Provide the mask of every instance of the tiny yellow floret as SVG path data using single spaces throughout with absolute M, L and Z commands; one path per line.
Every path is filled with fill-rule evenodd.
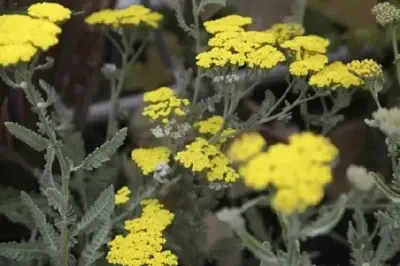
M 115 196 L 115 204 L 118 205 L 124 204 L 128 202 L 130 198 L 131 193 L 130 189 L 126 186 L 125 186 L 118 190 Z

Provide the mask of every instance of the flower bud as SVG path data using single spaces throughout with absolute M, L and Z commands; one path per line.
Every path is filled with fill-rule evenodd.
M 388 24 L 394 23 L 400 21 L 400 9 L 397 8 L 388 2 L 383 2 L 385 3 L 380 3 L 374 6 L 372 10 L 372 14 L 376 16 L 376 20 L 380 25 L 385 26 L 390 25 Z

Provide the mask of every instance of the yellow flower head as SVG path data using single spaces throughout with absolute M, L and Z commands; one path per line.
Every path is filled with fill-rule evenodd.
M 200 138 L 195 138 L 197 139 L 185 147 L 185 150 L 178 152 L 175 158 L 175 160 L 179 162 L 186 168 L 190 169 L 194 172 L 198 172 L 207 171 L 207 178 L 209 182 L 220 181 L 224 181 L 228 183 L 235 182 L 239 177 L 235 170 L 229 165 L 229 161 L 223 153 L 215 146 L 208 143 L 206 139 Z
M 223 48 L 215 47 L 208 51 L 200 53 L 196 56 L 196 62 L 197 66 L 205 68 L 217 67 L 221 67 L 226 66 L 228 65 L 232 56 L 232 52 L 229 51 Z M 245 58 L 243 54 L 244 59 L 240 66 L 244 65 L 245 62 Z
M 130 189 L 126 186 L 125 186 L 118 190 L 115 196 L 115 204 L 118 205 L 124 204 L 128 202 L 129 201 L 129 197 L 131 193 Z
M 304 59 L 295 61 L 296 62 L 291 63 L 289 69 L 291 74 L 295 76 L 306 76 L 312 73 L 318 72 L 319 71 L 323 69 L 326 64 L 327 64 L 328 60 L 327 56 L 319 54 L 315 54 L 317 55 L 306 56 Z
M 167 87 L 161 87 L 161 88 L 148 92 L 144 93 L 143 98 L 144 102 L 150 103 L 154 103 L 166 101 L 172 98 L 173 97 L 175 97 L 175 93 L 174 92 L 171 88 Z
M 276 42 L 279 44 L 283 43 L 298 36 L 303 35 L 305 31 L 303 26 L 301 24 L 295 23 L 277 23 L 279 24 L 275 24 L 269 29 L 265 32 L 270 32 L 275 34 L 276 38 Z
M 0 67 L 3 66 L 5 67 L 10 65 L 14 65 L 20 62 L 29 62 L 32 58 L 37 52 L 37 49 L 30 44 L 26 44 L 4 45 L 0 45 Z
M 155 171 L 160 164 L 169 162 L 169 158 L 171 154 L 171 150 L 165 147 L 161 146 L 159 147 L 151 148 L 145 149 L 147 148 L 142 148 L 134 149 L 131 154 L 132 159 L 139 167 L 142 170 L 143 174 L 147 175 Z
M 275 188 L 276 192 L 274 195 L 272 206 L 278 211 L 285 214 L 304 211 L 307 207 L 317 205 L 322 198 L 324 187 L 332 180 L 332 176 L 330 164 L 338 155 L 338 151 L 327 138 L 307 132 L 291 136 L 288 144 L 278 144 L 271 146 L 267 152 L 260 153 L 250 159 L 240 170 L 246 185 L 253 189 L 260 190 L 264 189 L 271 185 Z
M 338 87 L 349 88 L 353 86 L 359 86 L 363 84 L 362 80 L 350 72 L 346 66 L 341 62 L 335 62 L 328 65 L 320 71 L 314 75 L 309 78 L 309 83 L 312 87 L 319 88 L 328 88 L 334 90 L 338 88 Z
M 219 32 L 232 31 L 244 31 L 243 27 L 252 23 L 252 18 L 250 17 L 245 17 L 237 15 L 230 15 L 219 19 L 207 21 L 203 24 L 207 32 L 214 34 Z
M 165 209 L 163 205 L 156 199 L 149 199 L 141 202 L 143 208 L 141 216 L 135 219 L 126 221 L 125 224 L 126 235 L 117 235 L 113 240 L 108 243 L 109 249 L 106 259 L 109 263 L 127 266 L 156 265 L 178 265 L 178 261 L 177 256 L 168 250 L 162 250 L 166 240 L 163 236 L 163 232 L 172 222 L 174 218 L 174 214 Z
M 154 121 L 159 120 L 165 124 L 169 122 L 169 117 L 174 116 L 184 116 L 185 114 L 184 107 L 189 105 L 189 100 L 182 98 L 177 98 L 174 94 L 173 90 L 167 87 L 162 87 L 150 92 L 145 93 L 143 98 L 145 102 L 152 103 L 145 107 L 142 113 L 145 116 Z
M 346 65 L 349 71 L 362 79 L 375 78 L 381 75 L 382 73 L 382 66 L 378 64 L 378 63 L 371 59 L 365 59 L 360 61 L 358 60 L 354 60 L 349 63 Z
M 157 28 L 162 18 L 162 15 L 147 8 L 142 5 L 133 5 L 129 7 L 124 9 L 107 9 L 101 10 L 92 14 L 85 19 L 86 23 L 90 25 L 100 25 L 109 26 L 115 28 L 132 25 L 134 26 L 145 25 L 152 28 Z
M 41 3 L 37 3 L 30 6 L 27 11 L 29 16 L 36 18 L 44 19 L 56 23 L 62 22 L 67 20 L 70 19 L 72 13 L 71 10 L 57 3 L 51 3 L 43 2 Z
M 318 36 L 312 35 L 309 35 L 305 36 L 298 36 L 291 40 L 289 40 L 281 44 L 281 47 L 291 50 L 299 54 L 299 53 L 303 52 L 314 53 L 326 53 L 329 45 L 329 40 Z
M 24 15 L 0 15 L 0 59 L 1 57 L 0 66 L 7 66 L 15 64 L 19 62 L 28 62 L 39 50 L 46 51 L 52 46 L 58 43 L 58 35 L 61 31 L 60 27 L 49 21 L 34 18 Z
M 262 150 L 266 143 L 263 137 L 257 132 L 251 132 L 243 134 L 239 137 L 234 140 L 230 146 L 227 152 L 227 156 L 230 160 L 235 161 L 246 161 L 254 156 Z
M 252 31 L 244 31 L 240 32 L 230 31 L 223 32 L 217 33 L 214 37 L 209 40 L 208 45 L 212 47 L 220 47 L 225 49 L 234 53 L 245 53 L 250 52 L 264 44 L 273 44 L 276 39 L 274 34 L 266 32 Z
M 269 69 L 274 67 L 278 64 L 285 61 L 286 58 L 285 58 L 284 54 L 277 50 L 276 48 L 269 45 L 266 45 L 262 47 L 257 49 L 252 52 L 248 53 L 247 56 L 248 65 L 250 68 L 254 68 Z
M 223 125 L 223 117 L 219 116 L 213 116 L 205 120 L 197 122 L 193 126 L 198 129 L 199 133 L 204 134 L 209 134 L 214 135 L 218 133 Z M 226 142 L 226 138 L 222 137 L 233 133 L 235 130 L 231 128 L 225 128 L 221 133 L 221 138 L 220 143 L 222 143 Z

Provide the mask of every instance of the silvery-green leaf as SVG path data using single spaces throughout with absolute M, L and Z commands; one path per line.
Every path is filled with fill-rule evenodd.
M 94 265 L 95 262 L 103 255 L 102 252 L 99 252 L 100 248 L 108 241 L 108 237 L 111 227 L 111 222 L 109 218 L 105 218 L 100 227 L 95 233 L 90 243 L 89 243 L 84 247 L 78 266 L 85 266 Z
M 374 177 L 375 183 L 379 190 L 389 199 L 394 203 L 399 204 L 400 202 L 400 194 L 399 194 L 394 191 L 389 187 L 386 184 L 381 176 L 373 172 L 369 172 L 369 174 L 370 174 Z
M 113 186 L 111 185 L 103 191 L 100 195 L 84 215 L 81 219 L 76 225 L 76 228 L 74 234 L 75 235 L 83 230 L 93 222 L 97 219 L 103 217 L 110 217 L 114 210 L 115 205 L 115 201 L 114 190 Z
M 108 161 L 111 157 L 124 142 L 127 135 L 127 128 L 122 128 L 113 138 L 105 142 L 104 144 L 97 148 L 90 154 L 85 158 L 81 165 L 82 169 L 91 170 L 100 167 L 104 163 Z
M 10 122 L 5 122 L 4 124 L 10 133 L 20 140 L 34 149 L 40 152 L 45 150 L 47 148 L 48 144 L 48 140 L 35 132 L 23 126 L 16 123 Z
M 300 237 L 314 237 L 325 234 L 331 231 L 337 224 L 341 219 L 345 211 L 347 200 L 347 196 L 343 195 L 339 199 L 331 211 L 325 213 L 315 221 L 301 230 L 300 233 Z
M 4 257 L 16 261 L 22 261 L 31 260 L 35 258 L 41 258 L 46 256 L 46 248 L 43 244 L 37 243 L 31 243 L 33 242 L 28 243 L 20 242 L 22 243 L 13 242 L 9 242 L 7 243 L 0 243 L 0 257 Z
M 21 199 L 23 203 L 27 206 L 40 233 L 47 248 L 52 251 L 54 256 L 55 256 L 58 250 L 57 239 L 58 235 L 53 226 L 47 222 L 45 214 L 41 211 L 39 207 L 35 204 L 30 196 L 26 192 L 21 192 Z

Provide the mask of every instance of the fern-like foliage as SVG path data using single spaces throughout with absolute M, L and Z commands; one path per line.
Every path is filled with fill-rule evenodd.
M 103 191 L 97 199 L 88 210 L 76 225 L 75 232 L 74 230 L 74 235 L 77 235 L 85 229 L 97 219 L 105 219 L 111 216 L 114 210 L 115 205 L 114 198 L 114 189 L 112 185 Z
M 113 138 L 105 142 L 104 144 L 97 148 L 82 161 L 81 167 L 86 170 L 91 170 L 100 167 L 104 163 L 110 160 L 111 156 L 114 155 L 118 148 L 123 144 L 125 139 L 127 135 L 127 128 L 122 128 Z
M 48 144 L 48 140 L 42 136 L 31 130 L 23 126 L 16 123 L 10 122 L 5 122 L 4 124 L 10 133 L 17 138 L 35 150 L 40 152 L 45 150 L 47 148 Z
M 52 256 L 56 256 L 59 249 L 58 245 L 58 241 L 59 235 L 55 230 L 53 226 L 47 222 L 46 216 L 34 202 L 28 194 L 24 192 L 21 192 L 21 199 L 24 204 L 28 207 L 36 226 L 40 233 L 44 243 L 49 252 L 51 252 Z
M 9 242 L 7 243 L 0 243 L 0 257 L 4 257 L 16 261 L 28 261 L 36 258 L 36 259 L 45 257 L 49 254 L 46 249 L 46 246 L 40 243 L 34 243 L 28 242 L 30 243 L 20 242 L 21 243 L 13 242 Z
M 81 255 L 81 257 L 78 266 L 85 266 L 94 265 L 95 262 L 104 255 L 102 252 L 99 252 L 100 248 L 108 241 L 108 236 L 111 229 L 111 219 L 109 218 L 104 217 L 104 218 L 100 227 L 94 234 L 91 240 L 91 242 L 86 245 Z

